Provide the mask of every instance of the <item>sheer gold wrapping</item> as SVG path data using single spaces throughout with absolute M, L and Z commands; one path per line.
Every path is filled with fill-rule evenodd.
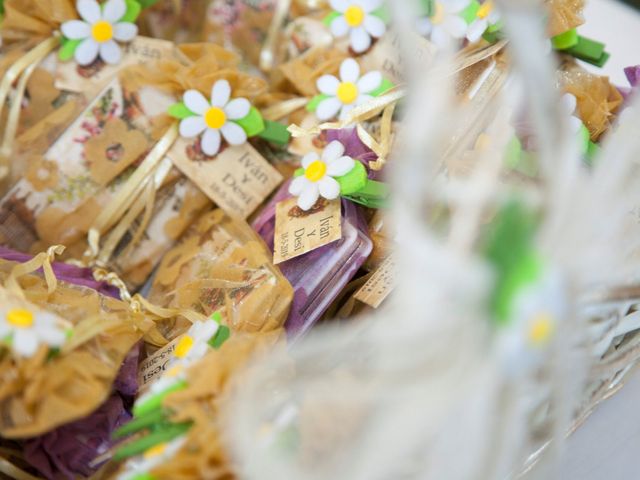
M 17 41 L 30 41 L 36 38 L 44 38 L 52 36 L 64 21 L 78 18 L 74 0 L 4 0 L 5 15 L 2 24 L 1 34 L 3 39 L 3 44 Z
M 165 255 L 157 271 L 149 297 L 150 301 L 161 306 L 194 310 L 208 315 L 221 309 L 229 325 L 234 331 L 255 332 L 265 332 L 279 329 L 286 320 L 293 297 L 293 288 L 271 260 L 271 254 L 262 240 L 245 222 L 233 219 L 219 209 L 204 214 L 188 231 L 179 244 Z M 164 335 L 169 338 L 181 333 L 186 324 L 166 325 L 168 332 Z
M 309 51 L 300 57 L 292 60 L 280 66 L 279 69 L 283 76 L 291 85 L 296 92 L 304 96 L 313 97 L 318 93 L 316 86 L 316 81 L 321 75 L 328 74 L 336 74 L 343 60 L 347 58 L 348 54 L 336 48 L 316 48 Z M 286 85 L 282 88 L 288 89 Z
M 555 36 L 584 24 L 583 12 L 585 0 L 546 0 L 549 13 L 548 24 L 548 31 L 551 36 Z
M 27 301 L 42 309 L 50 311 L 72 324 L 74 329 L 74 334 L 57 355 L 47 361 L 48 351 L 42 347 L 33 358 L 17 359 L 7 353 L 0 357 L 0 435 L 7 438 L 23 438 L 39 435 L 69 422 L 85 417 L 103 403 L 111 392 L 112 384 L 127 353 L 141 339 L 144 332 L 152 326 L 152 322 L 141 315 L 132 313 L 127 304 L 118 300 L 104 296 L 91 289 L 59 282 L 53 293 L 49 293 L 47 284 L 40 275 L 30 274 L 17 280 Z M 4 283 L 15 265 L 14 262 L 0 261 L 0 281 Z

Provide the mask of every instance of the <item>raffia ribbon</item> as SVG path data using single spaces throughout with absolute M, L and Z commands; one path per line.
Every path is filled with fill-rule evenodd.
M 350 111 L 344 119 L 338 122 L 328 122 L 320 124 L 309 129 L 305 129 L 296 125 L 289 125 L 288 130 L 293 137 L 315 136 L 325 130 L 334 129 L 340 129 L 355 124 L 359 138 L 378 156 L 378 160 L 370 165 L 373 170 L 380 170 L 384 165 L 392 144 L 392 118 L 396 103 L 406 95 L 405 89 L 396 88 L 359 106 Z M 359 124 L 374 117 L 383 111 L 381 126 L 381 139 L 377 141 Z
M 15 134 L 17 130 L 22 101 L 29 78 L 39 63 L 52 51 L 59 45 L 59 39 L 55 36 L 51 36 L 30 50 L 21 57 L 8 69 L 0 82 L 0 116 L 2 113 L 6 100 L 15 81 L 19 79 L 15 94 L 7 120 L 2 146 L 0 148 L 0 154 L 7 156 L 10 154 Z
M 53 293 L 57 287 L 57 279 L 53 270 L 52 263 L 57 255 L 64 253 L 65 247 L 61 245 L 54 245 L 48 248 L 46 252 L 41 252 L 28 261 L 14 266 L 5 282 L 5 287 L 13 293 L 25 299 L 24 293 L 18 281 L 19 278 L 42 268 L 44 273 L 45 280 L 47 284 L 47 289 L 49 294 Z
M 291 6 L 291 0 L 278 0 L 276 6 L 270 27 L 262 49 L 260 53 L 260 68 L 264 71 L 268 72 L 273 68 L 275 61 L 275 51 L 277 42 L 276 41 Z
M 155 145 L 147 156 L 111 202 L 98 216 L 89 230 L 88 235 L 88 241 L 89 247 L 84 257 L 86 265 L 94 265 L 99 258 L 101 262 L 107 261 L 101 251 L 100 240 L 102 235 L 124 219 L 129 224 L 125 225 L 121 224 L 116 228 L 125 230 L 138 216 L 126 215 L 139 198 L 149 183 L 154 183 L 154 175 L 162 161 L 178 136 L 178 124 L 176 121 Z M 105 251 L 111 253 L 115 248 L 119 239 L 115 239 L 110 242 Z M 147 206 L 152 209 L 152 205 Z

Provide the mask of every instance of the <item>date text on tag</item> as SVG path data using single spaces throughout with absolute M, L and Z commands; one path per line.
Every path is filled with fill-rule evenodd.
M 297 206 L 295 197 L 280 202 L 276 206 L 276 219 L 274 239 L 274 263 L 277 264 L 306 253 L 337 240 L 342 237 L 341 222 L 341 204 L 340 199 L 328 201 L 321 198 L 309 211 L 305 212 Z
M 138 384 L 141 391 L 146 389 L 154 380 L 160 377 L 165 370 L 168 363 L 172 356 L 176 346 L 181 337 L 178 337 L 146 358 L 140 363 L 138 371 Z
M 246 219 L 283 180 L 281 174 L 258 152 L 251 145 L 247 144 L 226 148 L 214 157 L 206 157 L 200 152 L 198 139 L 190 140 L 179 138 L 171 149 L 168 154 L 175 166 L 194 182 L 207 196 L 230 215 L 237 218 Z
M 392 257 L 388 257 L 379 267 L 362 287 L 355 293 L 354 298 L 374 308 L 378 308 L 393 289 L 395 285 L 395 264 Z

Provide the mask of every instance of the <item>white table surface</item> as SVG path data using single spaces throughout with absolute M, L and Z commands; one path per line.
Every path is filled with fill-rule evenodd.
M 640 480 L 640 370 L 637 369 L 620 392 L 602 404 L 598 408 L 582 427 L 570 437 L 560 460 L 555 477 L 541 467 L 536 472 L 536 478 L 555 478 L 563 480 Z M 609 0 L 587 0 L 586 17 L 586 25 L 578 30 L 585 36 L 602 41 L 606 44 L 611 57 L 603 70 L 618 86 L 629 86 L 622 69 L 626 66 L 640 64 L 640 51 L 638 39 L 640 32 L 640 14 L 628 6 Z M 601 69 L 593 68 L 592 71 L 603 73 Z

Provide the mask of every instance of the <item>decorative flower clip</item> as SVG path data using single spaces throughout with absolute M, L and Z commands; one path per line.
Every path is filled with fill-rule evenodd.
M 118 42 L 123 43 L 129 42 L 135 38 L 138 32 L 138 28 L 134 23 L 142 8 L 136 0 L 107 0 L 102 6 L 95 0 L 77 0 L 76 8 L 82 20 L 70 20 L 63 23 L 61 29 L 63 36 L 62 45 L 59 51 L 59 58 L 65 61 L 74 57 L 77 63 L 82 66 L 89 65 L 99 58 L 108 64 L 116 64 L 120 62 L 122 55 Z
M 129 459 L 125 465 L 124 471 L 116 478 L 119 480 L 152 480 L 156 478 L 150 474 L 150 471 L 171 460 L 175 455 L 185 444 L 186 439 L 183 435 L 169 441 L 158 443 L 144 450 L 139 456 Z
M 468 40 L 473 43 L 479 40 L 484 34 L 495 34 L 502 28 L 501 15 L 495 5 L 494 0 L 485 0 L 478 8 L 475 14 L 475 18 L 468 27 L 467 36 Z
M 329 200 L 333 200 L 341 196 L 369 207 L 378 208 L 383 205 L 388 196 L 387 186 L 383 183 L 368 179 L 366 169 L 361 162 L 345 155 L 345 146 L 340 142 L 336 140 L 329 143 L 324 149 L 320 157 L 315 151 L 305 155 L 302 160 L 302 167 L 295 172 L 295 177 L 289 187 L 289 193 L 298 197 L 297 203 L 298 207 L 305 211 L 310 210 L 320 197 Z
M 207 100 L 199 91 L 191 89 L 186 91 L 183 95 L 183 101 L 172 105 L 168 111 L 169 115 L 180 120 L 179 132 L 182 137 L 187 138 L 201 137 L 200 142 L 202 150 L 207 156 L 215 156 L 220 150 L 222 138 L 230 145 L 234 146 L 244 144 L 249 137 L 257 136 L 272 142 L 280 144 L 287 144 L 289 140 L 289 133 L 284 125 L 264 119 L 258 110 L 245 98 L 231 98 L 231 86 L 227 80 L 217 80 L 212 88 L 211 99 Z
M 72 331 L 64 327 L 61 319 L 50 313 L 43 311 L 37 311 L 26 308 L 5 308 L 0 311 L 0 343 L 9 347 L 17 356 L 30 358 L 35 354 L 41 345 L 45 345 L 50 349 L 61 348 Z
M 386 31 L 386 23 L 389 17 L 383 5 L 384 0 L 330 0 L 330 4 L 333 10 L 323 21 L 329 27 L 333 36 L 338 38 L 349 35 L 351 48 L 356 53 L 362 53 L 368 50 L 372 43 L 372 37 L 377 39 L 383 36 Z
M 180 338 L 166 367 L 164 374 L 150 386 L 148 391 L 137 400 L 133 410 L 135 416 L 143 416 L 159 407 L 162 401 L 169 393 L 184 389 L 186 385 L 185 371 L 189 366 L 206 355 L 210 348 L 218 348 L 229 338 L 230 332 L 229 328 L 221 323 L 221 316 L 219 312 L 215 312 L 208 321 L 194 323 L 186 333 Z
M 434 44 L 438 47 L 445 47 L 449 45 L 454 41 L 460 41 L 468 36 L 469 26 L 476 18 L 481 6 L 476 0 L 431 0 L 423 2 L 425 16 L 421 17 L 418 21 L 416 27 L 419 34 L 428 38 Z
M 332 75 L 324 75 L 319 78 L 316 83 L 318 89 L 321 93 L 312 99 L 307 106 L 308 111 L 315 112 L 318 118 L 324 121 L 333 118 L 340 112 L 339 118 L 343 120 L 352 109 L 388 91 L 394 86 L 392 82 L 383 78 L 381 73 L 377 71 L 372 71 L 360 76 L 360 66 L 354 59 L 348 58 L 343 61 L 340 67 L 340 79 Z
M 567 293 L 560 276 L 548 267 L 535 249 L 534 240 L 537 231 L 538 217 L 523 204 L 516 201 L 508 204 L 498 213 L 485 245 L 485 255 L 495 271 L 495 281 L 491 299 L 491 311 L 494 321 L 499 329 L 498 342 L 508 370 L 515 374 L 538 367 L 542 362 L 557 329 L 558 322 L 567 314 Z

